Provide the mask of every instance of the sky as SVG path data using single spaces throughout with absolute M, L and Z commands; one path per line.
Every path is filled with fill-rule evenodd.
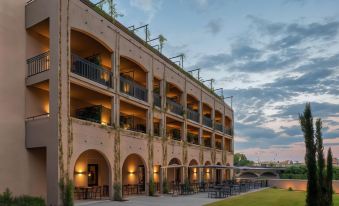
M 162 52 L 169 57 L 185 53 L 184 69 L 188 70 L 200 68 L 203 79 L 215 78 L 214 88 L 224 88 L 224 96 L 233 96 L 233 105 L 235 117 L 235 152 L 245 153 L 249 159 L 257 161 L 284 160 L 304 161 L 304 141 L 298 121 L 298 114 L 302 113 L 306 102 L 311 102 L 314 118 L 322 118 L 325 151 L 330 145 L 335 156 L 339 158 L 339 0 L 190 0 L 116 0 L 117 10 L 124 15 L 117 19 L 126 26 L 149 24 L 152 39 L 160 34 L 165 36 L 167 41 Z M 143 32 L 138 35 L 143 36 Z

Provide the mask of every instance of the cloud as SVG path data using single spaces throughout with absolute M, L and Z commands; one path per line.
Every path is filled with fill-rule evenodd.
M 267 148 L 264 148 L 254 147 L 246 149 L 238 150 L 237 152 L 246 154 L 247 157 L 252 160 L 257 161 L 271 161 L 274 159 L 278 161 L 289 160 L 304 162 L 305 148 L 304 142 L 303 141 L 299 141 L 294 143 L 285 145 L 283 144 L 277 145 L 273 145 Z M 329 147 L 331 147 L 333 154 L 334 158 L 339 156 L 339 136 L 338 138 L 332 139 L 324 139 L 324 149 L 325 157 Z
M 130 0 L 130 2 L 131 6 L 141 9 L 145 11 L 150 11 L 154 9 L 155 4 L 154 0 Z
M 148 17 L 146 21 L 148 23 L 150 23 L 156 15 L 157 12 L 161 9 L 163 1 L 161 0 L 130 0 L 130 4 L 131 6 L 139 9 L 143 11 Z
M 222 24 L 223 20 L 219 18 L 217 19 L 213 19 L 208 22 L 206 26 L 207 32 L 211 33 L 211 34 L 215 35 L 221 32 L 222 28 Z

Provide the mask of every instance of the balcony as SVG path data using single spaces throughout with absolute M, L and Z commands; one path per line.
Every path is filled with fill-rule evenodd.
M 211 140 L 211 138 L 204 138 L 204 146 L 207 147 L 212 147 Z
M 215 129 L 221 132 L 223 132 L 223 127 L 221 123 L 219 123 L 215 122 L 215 126 L 214 124 Z
M 50 57 L 49 52 L 45 52 L 27 60 L 28 70 L 27 76 L 29 77 L 46 71 L 50 69 Z
M 167 99 L 167 106 L 169 111 L 175 114 L 179 115 L 183 115 L 183 106 L 180 104 L 168 98 Z
M 148 93 L 146 88 L 138 84 L 132 80 L 126 78 L 122 76 L 120 76 L 120 90 L 121 92 L 133 97 L 134 97 L 140 100 L 147 102 L 148 97 L 147 93 Z
M 196 122 L 199 123 L 199 115 L 200 117 L 199 113 L 191 109 L 187 109 L 187 118 Z
M 216 149 L 222 150 L 222 143 L 221 142 L 217 142 L 216 140 L 215 145 Z
M 233 132 L 232 128 L 225 128 L 225 129 L 224 133 L 228 135 L 233 136 Z
M 191 132 L 187 132 L 187 142 L 194 144 L 199 145 L 199 135 L 190 133 Z
M 106 125 L 111 125 L 110 117 L 111 113 L 111 110 L 102 106 L 103 105 L 96 105 L 92 106 L 78 109 L 75 111 L 75 118 L 76 118 L 101 124 Z
M 71 72 L 85 78 L 100 84 L 108 87 L 113 88 L 112 79 L 113 81 L 113 74 L 111 71 L 104 68 L 98 65 L 80 57 L 74 54 L 72 54 L 72 65 Z
M 154 106 L 156 106 L 160 108 L 161 108 L 161 98 L 160 94 L 156 93 L 153 93 L 153 98 Z
M 120 127 L 126 130 L 134 131 L 137 132 L 146 133 L 146 121 L 142 119 L 135 116 L 129 115 L 120 115 Z
M 202 119 L 203 121 L 203 125 L 207 126 L 211 128 L 212 128 L 212 122 L 213 122 L 211 118 L 205 116 L 204 115 Z
M 181 131 L 178 129 L 171 129 L 173 130 L 169 131 L 169 134 L 168 134 L 170 138 L 174 140 L 181 141 Z

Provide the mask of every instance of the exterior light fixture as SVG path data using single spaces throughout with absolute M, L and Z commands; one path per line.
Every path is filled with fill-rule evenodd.
M 84 171 L 75 171 L 74 174 L 77 175 L 83 175 L 87 173 Z

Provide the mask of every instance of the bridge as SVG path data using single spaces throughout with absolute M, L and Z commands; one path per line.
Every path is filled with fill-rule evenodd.
M 286 169 L 287 168 L 261 167 L 234 167 L 235 174 L 236 178 L 252 178 L 271 179 L 279 179 L 280 177 L 280 173 Z

